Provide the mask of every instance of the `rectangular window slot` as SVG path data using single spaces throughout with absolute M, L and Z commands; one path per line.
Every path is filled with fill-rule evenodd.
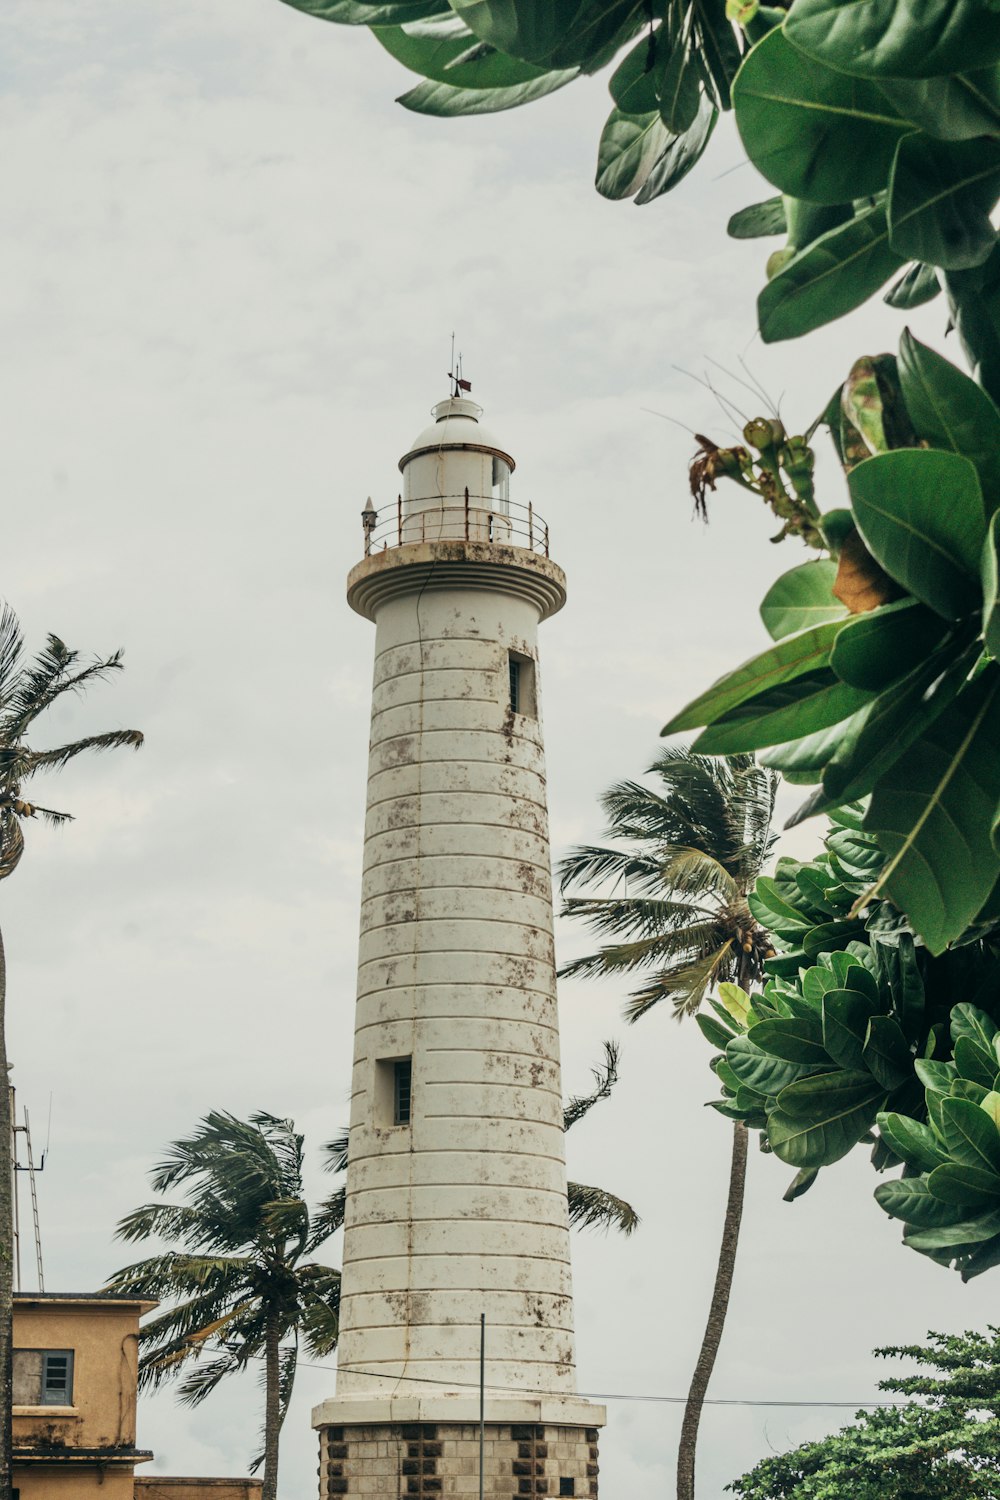
M 560 1477 L 559 1484 L 559 1496 L 575 1496 L 575 1480 L 571 1477 Z
M 509 703 L 512 711 L 525 716 L 537 717 L 535 685 L 535 665 L 532 659 L 516 652 L 508 652 Z
M 411 1117 L 412 1079 L 412 1058 L 398 1059 L 394 1064 L 394 1125 L 409 1125 Z
M 413 1121 L 412 1056 L 376 1059 L 374 1066 L 372 1109 L 372 1124 L 376 1129 L 387 1130 L 397 1127 L 408 1127 Z

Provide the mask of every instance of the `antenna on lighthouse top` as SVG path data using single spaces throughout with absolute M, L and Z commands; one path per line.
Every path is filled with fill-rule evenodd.
M 453 387 L 451 394 L 452 399 L 460 398 L 462 392 L 471 392 L 472 388 L 471 382 L 463 379 L 462 355 L 459 351 L 456 365 L 455 346 L 455 336 L 454 331 L 451 336 L 451 367 L 448 373 L 448 377 Z

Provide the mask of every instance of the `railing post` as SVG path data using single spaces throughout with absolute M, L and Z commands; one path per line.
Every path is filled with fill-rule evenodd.
M 545 555 L 547 559 L 549 556 L 549 529 L 547 521 L 545 524 Z
M 402 502 L 401 495 L 397 495 L 397 545 L 402 545 Z
M 470 496 L 468 486 L 466 486 L 464 492 L 465 528 L 465 538 L 467 542 L 470 536 L 469 527 Z
M 533 505 L 529 500 L 528 509 L 528 527 L 529 549 L 534 551 L 533 530 Z

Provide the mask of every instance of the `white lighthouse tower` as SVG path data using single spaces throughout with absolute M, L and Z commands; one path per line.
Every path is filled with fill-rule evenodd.
M 439 1497 L 597 1496 L 597 1435 L 605 1410 L 576 1396 L 572 1305 L 537 627 L 565 603 L 565 575 L 550 559 L 548 528 L 531 507 L 510 498 L 511 454 L 480 424 L 481 407 L 455 390 L 400 460 L 404 491 L 394 506 L 364 512 L 365 556 L 348 577 L 348 602 L 376 628 L 337 1392 L 312 1414 L 321 1435 L 320 1495 L 422 1500 Z

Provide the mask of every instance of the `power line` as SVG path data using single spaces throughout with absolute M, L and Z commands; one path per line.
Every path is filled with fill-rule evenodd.
M 814 1400 L 798 1399 L 788 1400 L 745 1398 L 716 1398 L 706 1397 L 703 1404 L 711 1406 L 755 1408 L 843 1408 L 849 1410 L 897 1407 L 906 1403 L 890 1400 Z M 576 1398 L 608 1402 L 623 1402 L 685 1405 L 688 1398 L 684 1396 L 639 1393 L 573 1392 Z M 394 1382 L 419 1383 L 434 1385 L 440 1389 L 443 1383 L 430 1377 L 393 1375 L 349 1367 L 342 1367 L 353 1375 L 360 1375 Z M 555 1393 L 523 1389 L 490 1387 L 491 1394 L 514 1397 L 551 1396 Z M 300 1360 L 296 1363 L 307 1368 L 336 1371 L 338 1367 L 330 1364 Z M 449 1381 L 448 1386 L 461 1386 L 479 1390 L 477 1382 Z

